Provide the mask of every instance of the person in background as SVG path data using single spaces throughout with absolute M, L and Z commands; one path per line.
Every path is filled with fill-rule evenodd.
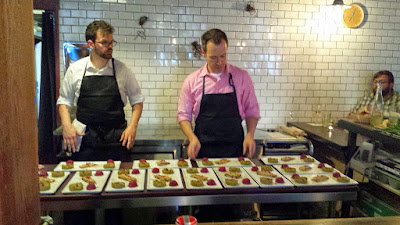
M 358 104 L 353 108 L 349 117 L 351 118 L 353 114 L 359 114 L 364 112 L 362 111 L 368 111 L 367 108 L 370 104 L 374 98 L 376 90 L 377 90 L 378 82 L 382 82 L 382 92 L 384 103 L 384 109 L 383 116 L 387 118 L 389 115 L 389 110 L 392 105 L 397 105 L 395 106 L 400 107 L 400 96 L 399 92 L 393 90 L 394 82 L 394 76 L 390 71 L 384 70 L 376 73 L 373 78 L 373 92 L 369 93 L 359 100 Z
M 254 133 L 260 116 L 259 107 L 251 78 L 247 72 L 237 67 L 227 63 L 227 56 L 228 40 L 226 34 L 222 31 L 218 29 L 211 29 L 204 33 L 201 38 L 202 44 L 202 54 L 206 60 L 206 64 L 202 67 L 189 75 L 185 80 L 182 87 L 179 100 L 177 117 L 181 128 L 189 139 L 188 156 L 192 159 L 199 157 L 239 157 L 246 154 L 251 158 L 255 151 Z M 247 133 L 245 137 L 242 125 L 242 120 L 246 120 Z M 192 116 L 195 120 L 195 130 L 192 129 Z
M 134 143 L 136 135 L 136 129 L 142 112 L 144 99 L 135 76 L 129 68 L 124 64 L 116 59 L 112 58 L 113 48 L 116 44 L 113 35 L 114 28 L 105 21 L 94 21 L 87 26 L 86 33 L 86 39 L 91 51 L 90 55 L 75 62 L 68 68 L 60 89 L 60 95 L 57 102 L 63 128 L 63 136 L 64 148 L 70 152 L 74 152 L 71 159 L 78 160 L 105 160 L 109 159 L 120 160 L 129 160 L 129 151 L 126 149 L 131 149 Z M 76 116 L 77 120 L 87 126 L 85 133 L 78 132 L 71 122 L 70 110 L 75 100 L 77 103 L 77 109 Z M 132 116 L 128 125 L 125 119 L 124 107 L 127 102 L 128 98 L 132 108 Z M 77 148 L 77 136 L 83 136 L 81 147 L 79 152 L 75 152 Z

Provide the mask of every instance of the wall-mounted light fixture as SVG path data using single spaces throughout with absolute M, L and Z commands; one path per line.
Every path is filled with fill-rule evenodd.
M 140 37 L 145 40 L 146 39 L 145 28 L 143 26 L 147 21 L 149 18 L 145 16 L 142 16 L 139 20 L 139 24 L 143 30 L 141 31 L 137 31 L 137 35 L 136 35 L 135 39 L 136 41 L 137 37 Z
M 344 5 L 344 4 L 343 0 L 334 0 L 333 4 L 331 5 L 342 5 L 340 6 Z
M 193 52 L 196 58 L 200 59 L 201 55 L 201 45 L 196 41 L 195 41 L 191 43 Z
M 252 1 L 248 1 L 246 4 L 244 11 L 245 9 L 245 11 L 250 13 L 251 15 L 256 13 L 257 10 L 256 10 L 254 6 L 254 2 Z
M 343 19 L 343 11 L 348 8 L 349 8 L 349 6 L 344 4 L 343 0 L 334 0 L 332 4 L 329 8 L 328 13 L 327 18 L 330 18 L 328 19 L 333 20 L 334 24 L 339 25 Z
M 343 0 L 334 0 L 332 4 L 332 6 L 339 7 L 342 9 L 352 8 L 349 6 L 344 4 Z

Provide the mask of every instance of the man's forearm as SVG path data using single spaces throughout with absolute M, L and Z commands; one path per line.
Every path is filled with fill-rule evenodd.
M 255 117 L 247 117 L 246 120 L 247 135 L 250 135 L 253 139 L 254 137 L 255 130 L 258 122 L 258 119 Z
M 70 107 L 66 105 L 59 105 L 59 111 L 60 117 L 62 124 L 63 127 L 71 126 L 72 125 L 71 120 L 70 111 Z
M 141 116 L 143 109 L 143 101 L 142 103 L 138 103 L 133 105 L 132 108 L 132 114 L 131 119 L 129 125 L 130 126 L 134 126 L 136 128 L 138 126 L 139 120 Z
M 185 134 L 188 137 L 189 141 L 193 138 L 197 136 L 194 134 L 192 126 L 190 122 L 186 120 L 184 120 L 179 123 L 182 130 Z

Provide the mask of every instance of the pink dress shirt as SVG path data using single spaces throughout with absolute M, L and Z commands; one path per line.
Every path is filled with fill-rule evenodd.
M 226 93 L 233 92 L 233 87 L 229 85 L 229 73 L 231 73 L 236 90 L 237 99 L 240 115 L 243 120 L 250 117 L 260 118 L 259 107 L 252 81 L 247 71 L 241 69 L 227 63 L 225 71 L 219 78 L 217 78 L 209 74 L 206 63 L 206 65 L 189 75 L 185 80 L 182 86 L 178 104 L 178 111 L 177 116 L 179 122 L 186 120 L 192 123 L 193 114 L 195 121 L 200 111 L 200 105 L 202 97 L 203 77 L 206 76 L 205 81 L 205 94 Z

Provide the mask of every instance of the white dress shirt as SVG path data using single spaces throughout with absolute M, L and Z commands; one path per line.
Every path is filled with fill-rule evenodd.
M 66 73 L 63 81 L 60 88 L 60 93 L 59 97 L 57 101 L 57 105 L 65 105 L 72 107 L 78 100 L 80 94 L 80 90 L 85 68 L 86 66 L 86 72 L 85 76 L 94 76 L 113 75 L 112 62 L 111 58 L 108 62 L 103 68 L 99 69 L 95 68 L 89 59 L 90 59 L 90 55 L 77 61 L 72 64 L 68 69 Z M 126 105 L 128 97 L 131 107 L 135 104 L 143 102 L 144 98 L 141 92 L 141 90 L 133 72 L 122 62 L 115 59 L 114 58 L 114 62 L 116 74 L 115 74 L 118 86 L 122 101 Z

